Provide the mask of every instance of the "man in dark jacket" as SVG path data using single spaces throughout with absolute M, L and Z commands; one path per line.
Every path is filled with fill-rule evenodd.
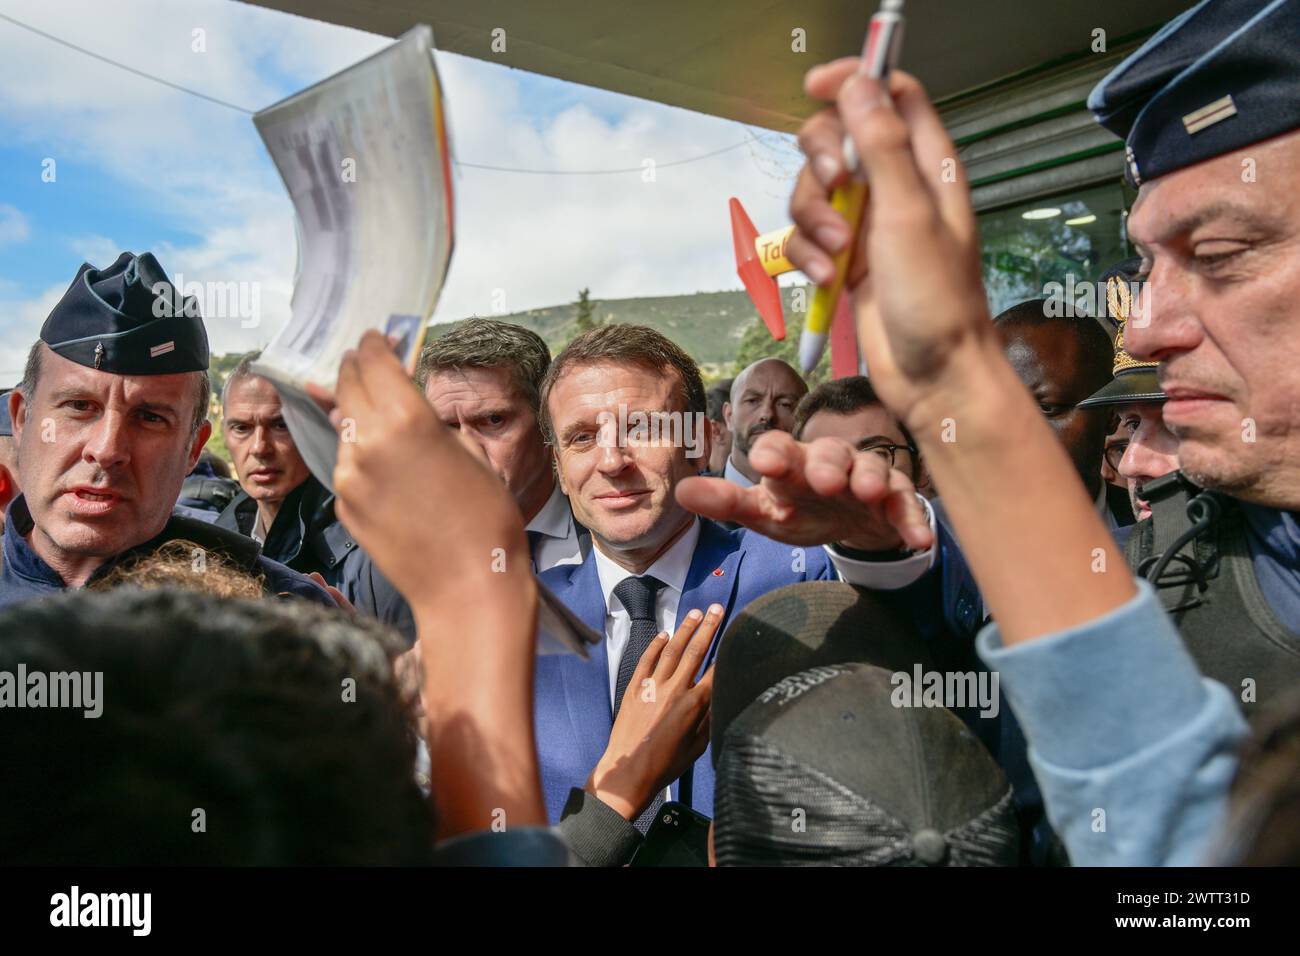
M 334 495 L 311 474 L 284 422 L 279 396 L 273 383 L 251 371 L 258 352 L 243 356 L 228 377 L 222 391 L 222 429 L 242 490 L 216 519 L 216 526 L 236 531 L 261 543 L 265 555 L 304 574 L 319 573 L 327 583 L 340 589 L 350 599 L 354 596 L 349 577 L 359 562 L 356 542 L 335 517 Z

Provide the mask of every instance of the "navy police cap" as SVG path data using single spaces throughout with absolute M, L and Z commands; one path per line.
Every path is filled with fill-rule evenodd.
M 1126 141 L 1126 173 L 1134 186 L 1177 170 L 1299 128 L 1300 124 L 1300 0 L 1204 0 L 1167 24 L 1115 69 L 1092 91 L 1087 102 L 1099 123 Z
M 110 267 L 101 271 L 86 262 L 42 326 L 40 337 L 52 351 L 78 364 L 116 374 L 131 375 L 168 374 L 206 370 L 209 364 L 209 347 L 205 328 L 196 299 L 182 297 L 152 254 L 122 253 Z

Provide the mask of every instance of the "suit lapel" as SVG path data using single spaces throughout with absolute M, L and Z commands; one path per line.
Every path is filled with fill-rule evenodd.
M 731 613 L 738 585 L 740 567 L 745 553 L 736 545 L 735 540 L 723 527 L 712 521 L 701 519 L 701 533 L 683 590 L 675 624 L 679 624 L 685 614 L 694 608 L 705 612 L 710 604 L 719 604 L 724 610 L 723 625 L 715 636 L 704 666 L 711 662 Z
M 578 541 L 580 553 L 584 563 L 589 556 L 592 549 L 592 538 L 591 533 L 577 518 L 573 512 L 570 502 L 569 507 L 570 518 Z M 566 503 L 570 501 L 566 496 Z
M 706 610 L 712 604 L 719 604 L 724 610 L 723 620 L 696 678 L 712 663 L 731 615 L 738 591 L 739 575 L 744 553 L 731 533 L 717 523 L 702 519 L 700 536 L 678 607 L 677 624 L 692 609 Z M 710 749 L 673 786 L 672 795 L 707 816 L 712 816 L 714 780 Z
M 594 768 L 606 747 L 613 721 L 609 687 L 608 642 L 602 639 L 593 649 L 589 660 L 584 661 L 574 655 L 566 655 L 561 671 L 566 703 L 575 740 L 587 766 Z M 567 589 L 557 595 L 582 621 L 601 635 L 605 635 L 606 610 L 593 555 L 589 554 L 581 564 L 573 566 Z

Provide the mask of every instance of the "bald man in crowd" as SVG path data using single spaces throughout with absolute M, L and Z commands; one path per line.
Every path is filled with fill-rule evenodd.
M 789 364 L 777 358 L 766 358 L 753 363 L 744 369 L 733 381 L 729 400 L 724 407 L 725 424 L 732 434 L 732 447 L 725 466 L 724 477 L 744 487 L 754 486 L 761 478 L 749 463 L 749 453 L 759 434 L 773 430 L 792 432 L 795 408 L 808 390 L 807 384 Z

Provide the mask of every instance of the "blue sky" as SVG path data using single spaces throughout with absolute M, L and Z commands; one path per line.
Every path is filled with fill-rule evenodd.
M 210 322 L 214 351 L 235 351 L 264 344 L 287 318 L 294 262 L 293 212 L 249 116 L 155 84 L 0 21 L 0 386 L 15 378 L 43 319 L 84 260 L 105 266 L 119 250 L 154 251 L 167 270 L 195 280 L 258 282 L 265 321 L 254 331 Z M 682 167 L 661 170 L 650 185 L 637 176 L 550 177 L 461 169 L 457 176 L 457 250 L 435 320 L 487 313 L 504 298 L 506 312 L 569 301 L 585 285 L 597 299 L 739 287 L 731 259 L 726 200 L 740 195 L 761 230 L 784 225 L 791 153 L 779 144 L 771 151 L 747 147 Z M 261 108 L 374 52 L 388 39 L 225 0 L 0 0 L 0 12 L 100 54 L 250 109 Z M 439 54 L 456 159 L 514 167 L 588 169 L 639 167 L 644 157 L 665 163 L 741 142 L 747 131 L 739 124 L 448 54 Z M 55 160 L 56 181 L 42 182 L 42 163 Z M 193 50 L 195 29 L 204 30 L 205 50 Z

